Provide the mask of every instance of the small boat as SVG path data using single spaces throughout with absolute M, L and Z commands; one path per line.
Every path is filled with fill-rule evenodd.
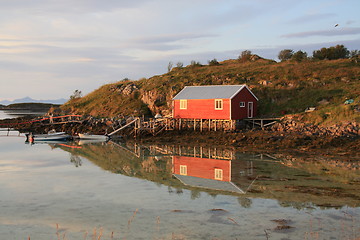
M 66 140 L 70 138 L 70 135 L 69 135 L 64 132 L 56 132 L 55 130 L 51 130 L 46 134 L 31 134 L 33 133 L 26 134 L 26 141 L 30 142 L 39 141 L 62 141 Z
M 84 140 L 92 140 L 105 141 L 109 140 L 109 136 L 105 135 L 98 135 L 85 133 L 83 134 L 79 133 L 79 135 L 78 133 L 79 139 Z

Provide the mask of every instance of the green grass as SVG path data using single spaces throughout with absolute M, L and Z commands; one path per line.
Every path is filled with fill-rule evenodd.
M 360 86 L 360 65 L 355 63 L 348 59 L 298 62 L 288 61 L 278 63 L 271 60 L 261 59 L 254 62 L 241 62 L 237 60 L 226 60 L 217 65 L 190 66 L 179 68 L 174 68 L 169 72 L 165 74 L 135 81 L 127 80 L 105 85 L 80 99 L 71 100 L 62 106 L 62 110 L 77 113 L 110 117 L 120 115 L 143 115 L 160 113 L 166 115 L 171 113 L 171 100 L 184 87 L 190 85 L 214 85 L 247 84 L 259 99 L 259 116 L 281 116 L 285 114 L 303 113 L 307 107 L 315 107 L 323 110 L 309 115 L 309 121 L 319 122 L 340 121 L 352 120 L 358 121 L 360 117 L 359 112 L 354 111 L 359 104 Z M 135 84 L 138 89 L 129 95 L 122 94 L 121 89 L 130 84 Z M 356 99 L 352 109 L 342 109 L 345 99 Z M 324 112 L 330 112 L 329 117 L 324 118 Z M 326 106 L 321 105 L 326 101 Z M 321 121 L 319 116 L 323 116 Z

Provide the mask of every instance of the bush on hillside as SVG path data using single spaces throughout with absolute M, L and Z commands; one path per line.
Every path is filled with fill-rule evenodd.
M 313 53 L 313 57 L 314 59 L 323 60 L 328 59 L 326 60 L 331 60 L 348 58 L 350 54 L 349 50 L 343 45 L 336 45 L 335 47 L 323 48 L 322 48 L 319 50 L 315 50 Z
M 218 61 L 214 58 L 213 60 L 209 60 L 208 62 L 209 66 L 213 66 L 220 65 Z
M 293 54 L 294 55 L 290 58 L 295 61 L 300 62 L 307 59 L 307 53 L 300 50 Z
M 285 50 L 281 50 L 278 55 L 279 60 L 284 61 L 289 60 L 293 57 L 294 53 L 295 52 L 291 49 L 283 49 Z
M 249 50 L 245 50 L 244 52 L 243 50 L 238 58 L 241 62 L 245 62 L 250 60 L 252 55 L 252 52 Z

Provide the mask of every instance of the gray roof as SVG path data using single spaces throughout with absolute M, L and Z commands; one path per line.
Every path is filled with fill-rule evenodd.
M 172 174 L 185 185 L 189 185 L 190 186 L 203 188 L 217 190 L 233 192 L 238 193 L 245 193 L 244 191 L 231 182 L 220 181 L 216 180 L 202 178 L 190 176 L 181 175 L 177 174 Z
M 187 86 L 183 89 L 173 98 L 174 100 L 185 99 L 229 99 L 233 98 L 236 94 L 244 88 L 248 88 L 247 87 L 246 85 L 211 85 L 209 86 Z M 254 97 L 256 98 L 255 94 Z

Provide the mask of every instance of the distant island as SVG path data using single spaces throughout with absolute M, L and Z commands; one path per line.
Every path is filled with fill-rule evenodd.
M 40 100 L 34 99 L 28 96 L 23 98 L 12 100 L 13 101 L 8 100 L 4 100 L 0 101 L 0 107 L 2 107 L 13 104 L 24 103 L 38 103 L 51 104 L 60 105 L 64 104 L 64 103 L 69 100 L 62 98 L 58 99 L 46 100 Z
M 0 104 L 0 110 L 24 110 L 37 111 L 46 112 L 52 107 L 59 107 L 60 105 L 60 104 L 42 103 L 13 103 L 15 104 L 3 105 Z

